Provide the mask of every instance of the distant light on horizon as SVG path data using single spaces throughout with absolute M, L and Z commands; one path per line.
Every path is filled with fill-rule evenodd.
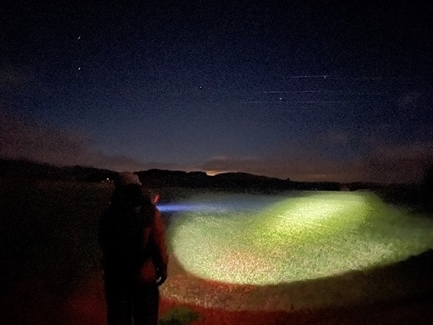
M 225 171 L 215 170 L 206 170 L 205 172 L 207 176 L 213 176 L 224 173 L 230 172 L 231 171 L 227 171 L 223 170 Z

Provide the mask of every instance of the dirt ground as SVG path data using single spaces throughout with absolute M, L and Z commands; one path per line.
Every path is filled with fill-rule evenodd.
M 179 302 L 162 297 L 160 311 L 162 318 L 173 308 L 186 307 L 199 315 L 199 319 L 190 324 L 195 325 L 239 325 L 243 324 L 254 325 L 275 325 L 279 324 L 296 325 L 362 325 L 371 324 L 390 325 L 411 324 L 416 325 L 433 324 L 433 295 L 428 295 L 417 298 L 390 303 L 384 303 L 367 306 L 358 306 L 318 310 L 295 311 L 291 312 L 230 311 L 221 309 L 207 308 L 189 304 L 180 304 Z M 101 325 L 106 323 L 102 281 L 95 278 L 93 280 L 82 284 L 74 294 L 70 296 L 64 305 L 51 316 L 60 317 L 52 322 L 46 322 L 50 317 L 45 320 L 45 324 L 79 325 Z M 43 324 L 43 322 L 22 322 L 21 324 Z M 40 315 L 50 315 L 46 311 Z
M 356 307 L 299 312 L 273 312 L 229 311 L 214 309 L 207 309 L 194 306 L 188 306 L 202 315 L 202 319 L 192 323 L 198 325 L 231 325 L 238 324 L 261 325 L 281 324 L 294 325 L 332 325 L 375 324 L 379 325 L 428 324 L 433 324 L 433 301 L 432 297 L 426 297 L 411 301 L 403 301 L 398 303 Z M 163 302 L 162 307 L 170 306 L 170 302 Z
M 206 306 L 199 306 L 192 303 L 187 304 L 175 299 L 161 295 L 160 314 L 162 320 L 171 311 L 184 307 L 198 316 L 198 320 L 191 323 L 174 323 L 178 324 L 207 325 L 277 325 L 281 324 L 294 325 L 366 325 L 370 324 L 391 325 L 409 324 L 414 325 L 433 324 L 433 294 L 429 292 L 412 298 L 368 305 L 310 310 L 295 310 L 290 312 L 284 311 L 228 310 Z M 33 278 L 21 279 L 13 285 L 14 291 L 7 296 L 0 295 L 0 324 L 15 325 L 44 325 L 48 324 L 57 325 L 106 325 L 104 293 L 102 277 L 102 273 L 95 273 L 63 296 L 48 293 L 46 283 L 40 282 Z
M 197 325 L 239 325 L 243 324 L 254 325 L 275 325 L 279 324 L 296 325 L 351 325 L 355 324 L 364 325 L 368 324 L 395 325 L 412 324 L 417 325 L 426 324 L 433 324 L 433 296 L 425 296 L 409 301 L 402 301 L 391 303 L 385 303 L 368 306 L 363 306 L 318 310 L 286 312 L 233 311 L 202 307 L 193 305 L 179 304 L 178 302 L 162 298 L 160 312 L 162 316 L 170 310 L 177 307 L 186 307 L 199 314 L 199 319 L 190 324 Z M 102 280 L 91 283 L 84 284 L 68 301 L 62 308 L 62 325 L 100 325 L 105 324 L 105 304 L 103 298 Z

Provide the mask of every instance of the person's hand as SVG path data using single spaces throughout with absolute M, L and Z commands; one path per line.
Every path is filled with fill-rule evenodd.
M 166 269 L 165 271 L 158 270 L 158 277 L 156 282 L 159 287 L 161 285 L 166 281 L 167 277 L 167 273 Z

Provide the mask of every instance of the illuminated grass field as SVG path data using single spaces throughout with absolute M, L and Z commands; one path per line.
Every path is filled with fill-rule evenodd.
M 171 250 L 181 267 L 198 278 L 251 288 L 272 288 L 273 294 L 283 298 L 285 289 L 304 288 L 307 283 L 319 283 L 325 292 L 326 285 L 331 285 L 329 279 L 341 277 L 345 282 L 346 289 L 338 288 L 347 291 L 347 281 L 356 275 L 399 262 L 433 248 L 433 220 L 413 215 L 383 203 L 375 194 L 366 192 L 305 192 L 295 195 L 264 196 L 252 195 L 201 195 L 179 204 L 171 222 L 168 232 Z M 372 288 L 363 288 L 361 294 L 358 287 L 347 299 L 362 299 Z M 389 288 L 381 296 L 390 294 L 399 288 Z M 291 290 L 290 300 L 296 299 Z M 160 206 L 163 212 L 169 206 Z M 391 276 L 390 281 L 399 282 Z M 348 293 L 338 293 L 342 297 Z M 309 290 L 316 290 L 309 285 Z

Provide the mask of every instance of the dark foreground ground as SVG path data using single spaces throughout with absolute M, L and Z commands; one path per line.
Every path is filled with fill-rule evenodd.
M 165 298 L 161 298 L 161 318 L 167 320 L 167 315 L 177 311 L 178 319 L 185 319 L 185 322 L 168 322 L 164 324 L 184 324 L 231 325 L 240 324 L 263 325 L 283 324 L 304 325 L 313 325 L 386 324 L 400 325 L 407 324 L 433 324 L 433 295 L 419 297 L 391 303 L 383 303 L 370 306 L 356 306 L 340 308 L 330 308 L 321 310 L 283 312 L 233 311 L 182 304 Z M 28 280 L 22 283 L 9 298 L 6 305 L 2 302 L 2 324 L 30 324 L 39 325 L 48 324 L 71 325 L 99 325 L 106 324 L 102 280 L 96 275 L 84 282 L 63 299 L 43 292 L 45 288 Z M 188 323 L 189 314 L 195 315 L 199 319 Z
M 112 188 L 107 184 L 58 183 L 0 183 L 0 324 L 32 324 L 36 325 L 49 324 L 69 325 L 76 324 L 105 325 L 105 307 L 102 282 L 102 276 L 99 266 L 99 251 L 96 239 L 96 230 L 97 218 L 108 203 Z M 182 303 L 173 298 L 161 297 L 161 317 L 164 324 L 267 324 L 433 324 L 433 292 L 427 290 L 421 294 L 404 299 L 372 305 L 355 306 L 317 310 L 307 310 L 283 312 L 233 311 Z M 432 258 L 429 254 L 422 258 L 422 267 L 433 276 Z M 199 290 L 214 290 L 215 284 L 200 281 Z M 175 315 L 177 320 L 185 320 L 182 322 L 169 321 L 170 315 Z M 411 263 L 420 263 L 420 259 L 415 258 Z M 420 273 L 414 272 L 414 276 L 418 277 Z

